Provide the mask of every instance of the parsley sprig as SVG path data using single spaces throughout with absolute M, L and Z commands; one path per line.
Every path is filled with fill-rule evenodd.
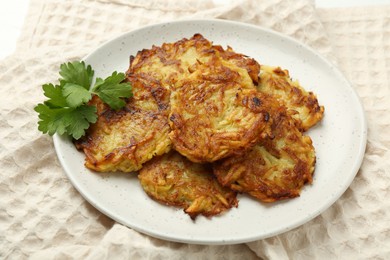
M 125 106 L 126 102 L 122 99 L 132 97 L 131 85 L 127 82 L 123 82 L 126 74 L 114 72 L 110 76 L 105 79 L 97 78 L 93 87 L 91 88 L 94 72 L 89 64 L 87 67 L 84 62 L 75 61 L 62 64 L 60 67 L 60 73 L 59 85 L 55 85 L 51 83 L 42 86 L 45 96 L 49 99 L 37 105 L 34 109 L 39 115 L 38 129 L 42 132 L 51 135 L 57 133 L 61 135 L 68 134 L 77 140 L 85 134 L 85 130 L 88 129 L 91 123 L 95 123 L 97 119 L 97 110 L 95 106 L 88 105 L 88 101 L 92 98 L 92 94 L 98 95 L 102 101 L 109 105 L 113 109 L 118 110 Z

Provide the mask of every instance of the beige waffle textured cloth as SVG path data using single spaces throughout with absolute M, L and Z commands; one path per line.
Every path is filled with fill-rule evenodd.
M 58 0 L 32 0 L 22 35 L 16 53 L 0 62 L 0 259 L 337 259 L 390 259 L 390 31 L 390 7 L 316 10 L 311 0 L 252 0 L 230 1 L 225 4 L 215 4 L 210 0 L 195 1 L 97 0 L 64 1 Z M 286 233 L 270 238 L 245 244 L 221 246 L 191 245 L 164 241 L 147 236 L 119 224 L 102 214 L 85 201 L 69 182 L 57 159 L 51 138 L 37 131 L 37 115 L 32 108 L 43 99 L 41 84 L 56 81 L 59 64 L 69 60 L 80 59 L 101 43 L 125 32 L 149 24 L 183 18 L 218 18 L 240 21 L 270 28 L 295 38 L 309 45 L 338 64 L 347 77 L 353 84 L 364 103 L 369 127 L 367 149 L 362 166 L 351 186 L 337 202 L 322 214 L 304 225 Z

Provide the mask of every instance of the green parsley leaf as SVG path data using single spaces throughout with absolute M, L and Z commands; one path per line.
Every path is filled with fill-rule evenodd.
M 83 104 L 88 102 L 91 99 L 92 95 L 88 90 L 79 85 L 71 83 L 67 83 L 63 86 L 62 93 L 63 95 L 66 99 L 67 104 L 71 107 L 77 107 Z
M 89 90 L 91 86 L 92 80 L 94 73 L 91 66 L 90 65 L 86 66 L 84 62 L 74 61 L 76 62 L 71 62 L 65 63 L 60 66 L 60 70 L 59 74 L 63 77 L 60 80 L 61 83 L 65 82 L 66 83 L 71 83 L 79 85 L 83 87 L 87 90 Z
M 44 91 L 44 95 L 50 99 L 46 101 L 45 100 L 45 104 L 50 107 L 55 108 L 66 107 L 67 105 L 66 99 L 63 96 L 62 91 L 62 87 L 57 85 L 55 86 L 52 84 L 46 84 L 42 86 L 42 87 Z
M 50 83 L 42 86 L 45 95 L 48 99 L 42 103 L 38 104 L 34 109 L 39 115 L 38 129 L 42 132 L 51 135 L 57 133 L 61 135 L 67 133 L 76 140 L 85 135 L 85 130 L 89 128 L 90 124 L 97 122 L 97 107 L 88 105 L 93 93 L 97 95 L 112 108 L 117 110 L 123 107 L 127 103 L 122 98 L 127 98 L 132 96 L 131 87 L 130 83 L 123 83 L 125 76 L 124 74 L 115 72 L 104 80 L 98 77 L 93 90 L 90 90 L 94 72 L 89 64 L 87 67 L 84 62 L 75 61 L 61 64 L 59 74 L 63 77 L 59 79 L 60 85 L 55 85 Z
M 92 92 L 96 94 L 106 103 L 113 109 L 117 110 L 123 107 L 127 103 L 121 98 L 128 98 L 132 96 L 131 85 L 127 82 L 122 82 L 125 78 L 125 74 L 121 73 L 113 72 L 112 75 L 103 80 L 97 77 L 95 85 Z
M 65 116 L 65 120 L 67 127 L 66 129 L 67 133 L 71 133 L 71 135 L 74 139 L 78 140 L 80 138 L 85 135 L 85 130 L 89 128 L 90 124 L 91 123 L 95 123 L 97 120 L 97 110 L 95 106 L 94 106 L 83 105 L 76 108 L 70 110 Z
M 33 109 L 39 113 L 39 118 L 41 119 L 38 123 L 38 129 L 44 133 L 47 133 L 52 136 L 55 132 L 61 135 L 65 133 L 65 132 L 71 135 L 74 139 L 78 139 L 85 134 L 85 130 L 89 127 L 90 123 L 95 123 L 97 119 L 96 109 L 97 108 L 93 106 L 83 105 L 76 108 L 51 108 L 43 104 L 39 104 Z
M 62 118 L 61 114 L 66 113 L 66 108 L 51 108 L 48 106 L 44 104 L 38 104 L 34 109 L 35 111 L 39 113 L 39 117 L 40 121 L 38 123 L 38 128 L 41 132 L 46 133 L 47 133 L 52 136 L 56 132 L 61 135 L 65 133 L 66 129 L 66 125 L 62 123 Z

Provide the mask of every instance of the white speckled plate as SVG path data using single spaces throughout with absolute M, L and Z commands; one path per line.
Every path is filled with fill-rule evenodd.
M 166 23 L 145 27 L 125 34 L 101 46 L 85 58 L 86 63 L 92 65 L 96 76 L 103 77 L 109 76 L 113 70 L 124 71 L 129 67 L 129 56 L 136 54 L 138 50 L 167 42 L 173 42 L 185 37 L 189 38 L 195 33 L 200 33 L 210 40 L 225 47 L 229 45 L 236 51 L 248 55 L 263 64 L 278 65 L 289 70 L 292 77 L 298 79 L 305 88 L 316 93 L 321 104 L 325 106 L 325 116 L 323 121 L 308 133 L 312 137 L 317 155 L 317 163 L 313 185 L 304 188 L 300 197 L 283 202 L 266 205 L 258 202 L 244 195 L 239 196 L 239 206 L 220 216 L 210 219 L 200 216 L 194 222 L 182 210 L 164 206 L 150 199 L 143 191 L 135 174 L 112 174 L 104 175 L 91 172 L 84 167 L 84 154 L 76 150 L 69 138 L 54 136 L 55 147 L 61 163 L 73 185 L 94 207 L 113 219 L 140 232 L 166 240 L 200 244 L 229 244 L 246 242 L 273 236 L 289 230 L 309 221 L 332 205 L 349 186 L 361 165 L 366 143 L 366 122 L 362 106 L 355 91 L 336 67 L 306 46 L 290 38 L 266 29 L 240 23 L 218 20 L 195 20 Z

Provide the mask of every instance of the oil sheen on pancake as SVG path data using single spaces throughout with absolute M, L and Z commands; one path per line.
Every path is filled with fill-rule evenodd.
M 156 157 L 144 165 L 140 171 L 138 177 L 143 188 L 148 195 L 155 200 L 160 202 L 165 205 L 175 206 L 182 208 L 193 220 L 199 215 L 210 217 L 217 215 L 231 208 L 237 206 L 236 192 L 221 186 L 216 179 L 209 164 L 198 164 L 190 161 L 176 152 L 173 151 L 160 157 Z
M 322 119 L 324 112 L 324 107 L 319 105 L 317 98 L 312 92 L 308 92 L 296 81 L 291 80 L 288 70 L 284 70 L 279 67 L 274 67 L 263 65 L 262 64 L 260 74 L 260 83 L 258 86 L 258 90 L 264 93 L 267 93 L 272 95 L 288 108 L 293 113 L 292 117 L 296 120 L 296 124 L 301 131 L 306 131 L 317 123 Z
M 276 106 L 271 110 L 272 126 L 272 136 L 264 138 L 249 152 L 243 156 L 234 156 L 213 164 L 214 173 L 222 185 L 238 192 L 247 193 L 259 200 L 263 202 L 272 202 L 299 196 L 301 190 L 305 183 L 311 183 L 315 164 L 315 152 L 310 137 L 303 135 L 296 126 L 294 121 L 283 106 Z

